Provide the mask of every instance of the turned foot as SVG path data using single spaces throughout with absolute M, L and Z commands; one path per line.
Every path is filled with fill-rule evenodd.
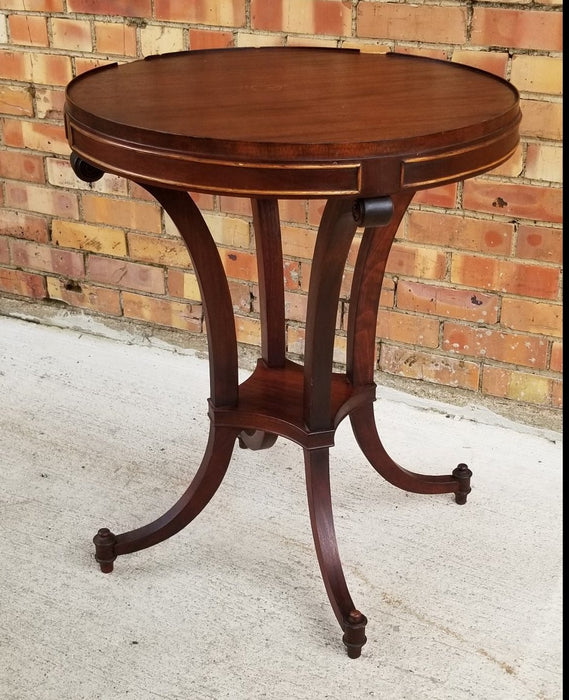
M 457 504 L 461 505 L 466 503 L 467 497 L 471 491 L 470 480 L 472 476 L 472 472 L 465 463 L 461 463 L 452 471 L 452 476 L 459 481 L 459 488 L 455 493 L 455 500 Z
M 344 629 L 343 642 L 346 647 L 349 658 L 358 658 L 361 654 L 361 649 L 368 639 L 365 635 L 365 628 L 367 623 L 367 619 L 359 610 L 354 610 L 349 613 L 347 618 L 344 622 Z
M 113 563 L 117 556 L 115 552 L 116 536 L 107 528 L 101 528 L 92 540 L 95 545 L 95 559 L 98 562 L 103 573 L 110 573 L 113 569 Z

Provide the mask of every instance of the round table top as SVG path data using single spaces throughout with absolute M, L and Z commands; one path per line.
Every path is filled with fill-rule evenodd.
M 468 177 L 491 169 L 509 157 L 518 143 L 519 97 L 514 87 L 494 75 L 460 64 L 407 55 L 363 53 L 356 50 L 285 47 L 262 47 L 173 53 L 93 70 L 76 77 L 67 87 L 65 113 L 67 132 L 72 149 L 89 163 L 136 180 L 179 188 L 249 195 L 305 196 L 361 194 L 387 194 L 403 189 L 418 189 Z

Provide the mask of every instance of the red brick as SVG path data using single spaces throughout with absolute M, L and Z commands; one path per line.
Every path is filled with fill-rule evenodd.
M 152 15 L 152 5 L 151 0 L 67 0 L 67 8 L 68 12 L 84 14 L 111 15 L 116 15 L 130 17 L 137 17 L 150 18 Z
M 155 0 L 155 17 L 160 20 L 175 21 L 187 23 L 207 24 L 211 25 L 241 27 L 246 25 L 246 17 L 245 0 L 226 0 L 222 2 L 213 3 L 209 0 L 192 0 L 192 2 L 179 2 L 179 0 Z
M 48 241 L 48 228 L 46 219 L 42 217 L 19 212 L 11 211 L 5 208 L 0 208 L 0 234 L 44 243 Z
M 491 182 L 481 179 L 476 178 L 464 182 L 463 204 L 465 209 L 489 212 L 511 217 L 518 217 L 547 222 L 561 223 L 563 219 L 563 192 L 561 187 L 541 187 L 532 185 Z
M 129 292 L 122 292 L 123 311 L 125 316 L 131 318 L 174 328 L 190 331 L 201 332 L 202 328 L 202 304 L 192 304 L 136 294 Z
M 498 318 L 499 301 L 496 295 L 486 294 L 470 290 L 452 289 L 445 286 L 432 285 L 406 280 L 399 280 L 397 287 L 397 309 L 424 313 L 463 320 L 492 324 L 497 322 Z
M 456 207 L 458 183 L 450 184 L 418 191 L 414 196 L 413 201 L 414 204 L 425 204 L 430 206 L 441 207 L 449 209 Z
M 514 225 L 508 222 L 499 222 L 469 218 L 465 216 L 455 216 L 434 212 L 418 210 L 409 211 L 406 240 L 413 241 L 441 246 L 488 252 L 500 255 L 507 255 L 511 253 Z
M 0 236 L 0 263 L 4 264 L 8 264 L 10 260 L 10 252 L 8 244 L 8 238 Z
M 82 196 L 83 215 L 86 221 L 117 226 L 155 233 L 161 233 L 161 211 L 157 204 L 118 199 L 85 192 Z
M 551 379 L 531 373 L 522 372 L 510 369 L 491 367 L 484 367 L 482 379 L 482 393 L 493 396 L 531 404 L 544 405 L 552 405 L 552 392 L 553 384 Z
M 83 51 L 88 52 L 92 51 L 91 26 L 91 22 L 86 20 L 81 20 L 66 18 L 54 17 L 51 19 L 52 35 L 52 45 L 56 48 L 71 51 Z
M 70 56 L 33 53 L 31 58 L 33 82 L 37 84 L 66 86 L 73 76 Z
M 136 27 L 120 22 L 94 22 L 96 50 L 101 53 L 133 57 L 137 55 L 136 32 Z
M 434 248 L 430 248 L 406 245 L 396 242 L 393 246 L 389 255 L 387 266 L 387 271 L 392 274 L 398 274 L 424 278 L 425 279 L 443 279 L 446 272 L 446 257 L 445 253 Z
M 6 205 L 20 209 L 69 218 L 78 218 L 79 213 L 77 197 L 70 193 L 58 191 L 52 188 L 29 184 L 20 184 L 8 182 L 5 185 Z
M 449 352 L 467 356 L 478 357 L 500 361 L 506 363 L 541 369 L 545 369 L 547 358 L 548 344 L 546 340 L 534 336 L 505 333 L 488 329 L 480 329 L 454 323 L 446 322 L 443 327 L 443 336 L 442 347 Z
M 537 302 L 530 300 L 511 298 L 503 298 L 500 323 L 505 327 L 542 335 L 562 337 L 563 327 L 562 320 L 563 312 L 561 304 L 549 304 L 542 301 Z
M 38 299 L 42 299 L 46 297 L 45 278 L 41 275 L 29 273 L 17 270 L 0 268 L 0 290 L 7 293 Z
M 393 311 L 384 310 L 378 316 L 376 336 L 381 338 L 411 345 L 417 345 L 432 348 L 439 347 L 439 321 L 436 319 Z
M 84 308 L 93 311 L 117 316 L 121 314 L 120 299 L 118 291 L 83 283 L 80 284 L 75 281 L 68 281 L 57 278 L 48 277 L 47 282 L 49 298 L 60 301 L 74 307 Z
M 73 278 L 83 278 L 85 273 L 83 255 L 75 252 L 59 250 L 50 246 L 42 245 L 33 242 L 14 239 L 11 243 L 12 260 L 13 264 L 19 267 L 50 272 Z
M 563 406 L 564 391 L 563 390 L 563 382 L 561 381 L 552 380 L 551 385 L 551 405 L 556 408 L 562 408 Z
M 0 74 L 4 80 L 14 80 L 24 82 L 32 82 L 32 64 L 31 55 L 26 51 L 1 50 L 0 53 Z
M 0 0 L 0 9 L 10 9 L 31 12 L 60 12 L 64 11 L 63 0 Z
M 0 113 L 12 115 L 20 117 L 29 117 L 33 116 L 33 101 L 31 91 L 27 86 L 0 85 Z
M 452 61 L 484 70 L 500 77 L 506 78 L 509 59 L 509 54 L 506 52 L 501 52 L 481 50 L 463 49 L 454 49 L 452 56 Z
M 360 1 L 357 6 L 357 36 L 434 43 L 450 43 L 462 45 L 467 42 L 467 8 L 459 6 L 413 5 L 406 3 L 377 2 Z
M 43 160 L 40 156 L 16 151 L 0 151 L 0 177 L 39 183 L 44 183 L 45 179 L 43 165 Z
M 156 294 L 164 294 L 165 290 L 164 277 L 164 272 L 162 268 L 138 264 L 119 259 L 89 255 L 87 263 L 88 278 L 94 282 L 115 286 L 122 289 L 131 289 Z
M 452 258 L 451 269 L 451 282 L 476 288 L 496 291 L 543 299 L 556 299 L 559 291 L 559 270 L 552 268 L 515 262 L 511 260 L 498 259 L 481 256 L 454 254 Z
M 251 0 L 251 25 L 254 30 L 298 33 L 307 34 L 345 36 L 351 34 L 351 6 L 339 0 L 279 0 L 269 3 L 264 0 Z
M 295 290 L 300 288 L 300 262 L 285 260 L 283 263 L 284 287 L 288 290 Z
M 254 254 L 240 250 L 221 250 L 220 253 L 222 263 L 228 278 L 238 279 L 255 282 L 258 280 L 257 263 L 256 257 Z
M 234 46 L 234 37 L 232 32 L 227 31 L 199 29 L 189 28 L 189 46 L 191 50 L 198 50 L 218 48 L 226 48 Z
M 38 86 L 35 90 L 35 99 L 36 117 L 40 119 L 62 120 L 65 97 L 65 91 L 62 89 L 47 87 L 42 87 Z
M 235 329 L 238 343 L 256 346 L 260 346 L 261 340 L 261 327 L 259 319 L 240 315 L 235 315 Z
M 223 195 L 219 197 L 219 210 L 224 213 L 233 214 L 240 216 L 251 217 L 252 215 L 251 202 L 248 198 L 240 197 L 232 197 Z M 214 207 L 207 207 L 211 209 Z M 204 208 L 201 205 L 200 208 Z
M 563 137 L 563 104 L 559 102 L 525 99 L 521 99 L 520 104 L 522 115 L 522 120 L 520 126 L 520 135 L 532 138 L 539 138 L 557 141 L 561 141 Z
M 509 48 L 530 49 L 548 51 L 563 51 L 562 32 L 562 16 L 561 12 L 509 9 L 474 6 L 473 11 L 471 36 L 470 40 L 473 45 L 484 46 L 500 46 Z
M 412 349 L 402 348 L 382 343 L 380 353 L 379 368 L 387 373 L 443 385 L 463 388 L 471 390 L 477 390 L 480 370 L 478 363 L 442 355 L 430 354 L 426 352 L 418 352 Z
M 49 45 L 49 41 L 47 29 L 47 19 L 43 16 L 13 14 L 8 16 L 8 24 L 10 32 L 11 43 L 17 45 L 17 44 L 46 47 Z
M 526 258 L 538 261 L 539 260 L 561 264 L 563 261 L 563 231 L 560 229 L 529 225 L 530 224 L 520 224 L 517 237 L 516 256 L 522 258 Z
M 563 345 L 561 341 L 556 341 L 552 343 L 551 351 L 550 364 L 550 370 L 562 373 L 563 371 Z
M 285 294 L 285 319 L 304 322 L 306 318 L 307 299 L 307 295 L 296 292 L 287 292 Z M 258 311 L 258 306 L 256 305 L 255 310 Z
M 6 120 L 4 133 L 5 135 L 4 141 L 6 145 L 20 148 L 24 148 L 62 155 L 69 155 L 70 148 L 66 139 L 63 124 L 54 124 L 37 121 L 28 121 Z
M 195 301 L 201 301 L 201 296 L 198 281 L 194 273 L 173 269 L 168 269 L 168 294 L 173 297 L 189 299 Z

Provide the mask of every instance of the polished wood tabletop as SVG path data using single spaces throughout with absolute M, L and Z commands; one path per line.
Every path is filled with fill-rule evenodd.
M 281 47 L 213 50 L 169 54 L 92 70 L 73 80 L 66 89 L 65 120 L 73 168 L 81 179 L 94 182 L 106 172 L 123 176 L 145 187 L 169 214 L 185 241 L 200 288 L 206 322 L 210 371 L 209 440 L 199 468 L 185 493 L 167 512 L 146 525 L 117 535 L 102 527 L 94 538 L 96 559 L 104 573 L 112 571 L 116 557 L 160 543 L 186 526 L 205 508 L 224 479 L 235 444 L 254 450 L 270 448 L 279 436 L 295 441 L 303 450 L 310 522 L 323 581 L 349 656 L 358 657 L 365 642 L 367 618 L 355 607 L 344 577 L 334 530 L 328 456 L 339 423 L 348 416 L 359 447 L 373 468 L 395 487 L 422 494 L 453 494 L 457 504 L 466 504 L 472 472 L 464 462 L 445 475 L 421 474 L 402 467 L 390 457 L 381 440 L 374 418 L 377 316 L 382 283 L 392 242 L 415 191 L 488 172 L 511 156 L 519 142 L 520 99 L 515 88 L 496 76 L 462 65 L 406 55 L 362 53 L 350 50 Z M 238 380 L 238 350 L 231 296 L 220 253 L 190 191 L 250 197 L 257 260 L 261 349 L 256 369 L 243 383 Z M 303 363 L 291 361 L 287 355 L 282 246 L 278 200 L 285 197 L 326 198 L 312 257 L 306 316 Z M 335 371 L 333 359 L 338 303 L 347 259 L 358 227 L 363 230 L 350 290 L 345 371 Z
M 373 195 L 429 187 L 470 176 L 496 166 L 511 155 L 518 142 L 519 102 L 516 89 L 502 79 L 467 66 L 401 54 L 376 54 L 347 50 L 279 47 L 183 52 L 98 69 L 79 76 L 68 86 L 65 112 L 69 139 L 74 150 L 105 170 L 172 187 L 247 195 L 270 194 L 283 198 L 310 195 L 352 194 Z

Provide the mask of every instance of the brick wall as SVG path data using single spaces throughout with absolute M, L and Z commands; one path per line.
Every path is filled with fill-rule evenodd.
M 562 406 L 562 169 L 562 0 L 513 0 L 466 2 L 419 0 L 415 3 L 374 0 L 71 0 L 0 0 L 0 295 L 68 305 L 102 317 L 123 317 L 202 335 L 204 330 L 199 292 L 187 255 L 174 226 L 141 188 L 111 175 L 90 186 L 76 179 L 70 168 L 62 118 L 65 85 L 73 76 L 109 61 L 123 62 L 154 53 L 200 48 L 261 45 L 307 45 L 357 47 L 363 50 L 407 52 L 471 64 L 511 80 L 522 95 L 522 142 L 513 158 L 493 172 L 471 180 L 418 193 L 398 233 L 390 258 L 377 333 L 377 365 L 383 372 L 546 408 Z M 234 300 L 238 341 L 256 346 L 260 341 L 255 260 L 252 248 L 251 213 L 248 200 L 200 195 L 196 197 L 219 245 Z M 283 201 L 282 206 L 284 241 L 288 349 L 292 356 L 301 354 L 310 254 L 323 202 Z M 336 360 L 342 363 L 350 272 L 348 268 L 338 320 Z

